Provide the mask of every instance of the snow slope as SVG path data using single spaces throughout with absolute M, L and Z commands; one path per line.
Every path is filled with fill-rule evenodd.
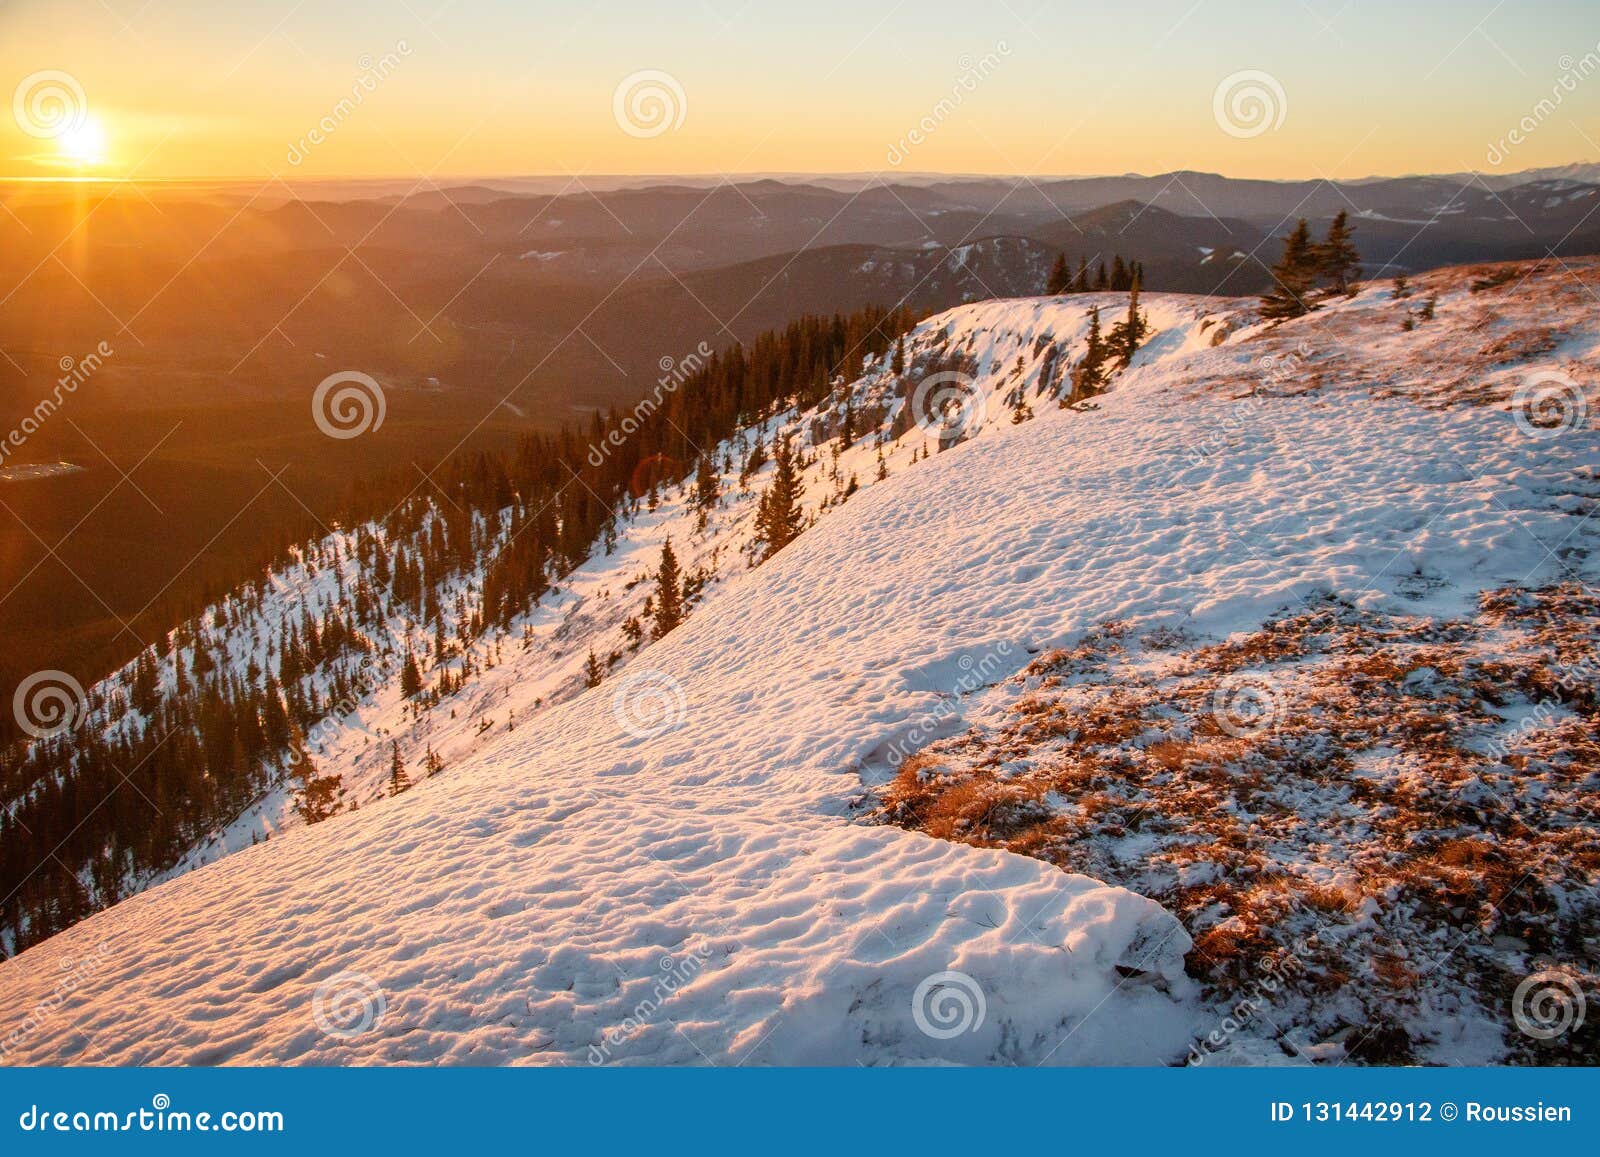
M 587 653 L 629 662 L 639 647 L 622 632 L 626 619 L 642 617 L 663 543 L 672 541 L 684 571 L 707 578 L 695 604 L 708 604 L 757 560 L 756 506 L 775 468 L 770 462 L 741 489 L 737 469 L 755 443 L 785 432 L 808 457 L 802 468 L 806 514 L 815 520 L 842 508 L 847 485 L 872 486 L 878 476 L 877 440 L 864 432 L 852 447 L 835 453 L 847 393 L 858 416 L 880 414 L 884 471 L 896 473 L 938 448 L 911 419 L 926 416 L 941 394 L 918 397 L 908 383 L 937 379 L 942 367 L 960 366 L 972 384 L 969 405 L 956 412 L 963 433 L 973 437 L 1010 422 L 1006 396 L 1019 389 L 1042 408 L 1054 407 L 1071 351 L 1085 339 L 1085 303 L 1104 305 L 1108 326 L 1124 295 L 1088 295 L 1069 309 L 1047 299 L 989 303 L 977 315 L 955 310 L 920 327 L 907 343 L 908 375 L 897 379 L 884 358 L 839 391 L 834 403 L 803 414 L 786 411 L 711 449 L 713 458 L 734 465 L 721 476 L 722 500 L 701 532 L 687 485 L 662 495 L 657 507 L 619 513 L 617 543 L 609 553 L 598 550 L 500 640 L 450 641 L 456 655 L 446 666 L 459 672 L 468 650 L 477 672 L 444 706 L 415 717 L 408 712 L 398 679 L 402 653 L 427 654 L 432 632 L 395 611 L 377 634 L 384 649 L 363 666 L 363 701 L 313 729 L 313 752 L 319 766 L 342 774 L 349 802 L 365 805 L 385 798 L 391 738 L 401 738 L 409 758 L 430 745 L 450 768 L 471 760 L 500 730 L 583 691 Z M 276 667 L 268 643 L 307 609 L 317 618 L 339 602 L 340 575 L 304 557 L 271 574 L 270 592 L 258 606 L 229 606 L 229 631 L 208 633 L 223 650 L 218 665 L 235 672 Z M 175 877 L 298 825 L 288 777 L 232 823 L 197 843 L 175 867 L 152 878 L 124 880 L 123 894 Z M 1157 297 L 1146 307 L 1154 325 L 1168 331 L 1153 340 L 1146 357 L 1157 357 L 1213 308 L 1198 298 Z M 356 569 L 353 531 L 338 531 L 318 544 L 326 556 L 338 558 L 346 588 Z M 440 602 L 479 605 L 482 575 L 473 571 L 447 585 Z M 132 679 L 133 664 L 95 689 L 112 702 Z M 139 724 L 136 714 L 111 723 L 100 713 L 91 723 L 111 729 Z M 325 676 L 306 679 L 324 701 L 332 697 Z M 192 663 L 193 648 L 179 640 L 174 650 L 185 665 Z M 163 664 L 163 685 L 172 687 L 171 663 Z M 1054 341 L 1041 347 L 1037 335 L 1047 330 Z
M 1504 403 L 1535 367 L 1591 382 L 1600 331 L 1554 270 L 1494 302 L 1469 292 L 1461 274 L 1439 274 L 1437 317 L 1406 332 L 1384 288 L 1264 334 L 1243 303 L 1151 296 L 1157 335 L 1092 412 L 1058 409 L 1042 354 L 1082 340 L 1081 299 L 984 302 L 925 321 L 907 350 L 913 368 L 957 349 L 985 399 L 975 438 L 929 458 L 916 428 L 899 430 L 887 477 L 831 510 L 770 564 L 729 574 L 686 624 L 588 692 L 472 737 L 442 777 L 313 828 L 292 830 L 130 899 L 0 966 L 0 1024 L 27 1026 L 4 1042 L 11 1063 L 488 1062 L 583 1063 L 1174 1063 L 1212 1022 L 1182 970 L 1189 935 L 1153 901 L 1021 857 L 853 823 L 851 806 L 907 746 L 962 729 L 963 692 L 1010 677 L 1038 654 L 1113 616 L 1158 615 L 1194 631 L 1226 635 L 1316 593 L 1338 593 L 1356 604 L 1450 613 L 1487 587 L 1590 572 L 1588 502 L 1573 484 L 1600 448 L 1588 426 L 1531 435 Z M 670 499 L 618 552 L 637 567 L 661 530 L 687 514 Z M 897 390 L 886 366 L 869 367 L 851 395 L 863 409 Z M 867 484 L 875 450 L 868 438 L 842 464 Z M 507 662 L 506 709 L 536 697 Z M 1013 426 L 1007 401 L 1020 386 L 1038 417 Z M 563 658 L 575 672 L 591 632 Z M 748 519 L 737 499 L 719 519 Z

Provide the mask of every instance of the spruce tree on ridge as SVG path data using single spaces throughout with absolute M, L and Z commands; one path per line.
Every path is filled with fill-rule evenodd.
M 1272 270 L 1274 285 L 1261 299 L 1260 315 L 1265 320 L 1284 320 L 1302 316 L 1310 311 L 1309 297 L 1314 286 L 1318 268 L 1318 258 L 1310 236 L 1306 218 L 1300 218 L 1296 227 L 1284 240 L 1283 254 Z

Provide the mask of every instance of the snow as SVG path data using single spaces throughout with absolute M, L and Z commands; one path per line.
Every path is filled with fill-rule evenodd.
M 1182 968 L 1189 934 L 1155 902 L 1027 858 L 855 822 L 853 809 L 909 734 L 958 730 L 972 680 L 995 684 L 1098 621 L 1142 614 L 1222 637 L 1306 596 L 1338 592 L 1357 605 L 1449 613 L 1489 586 L 1550 580 L 1570 553 L 1576 520 L 1548 498 L 1600 449 L 1590 429 L 1531 439 L 1498 404 L 1451 404 L 1442 367 L 1473 366 L 1480 301 L 1456 284 L 1414 334 L 1400 332 L 1401 304 L 1376 289 L 1272 332 L 1257 325 L 1247 302 L 1148 294 L 1154 337 L 1092 413 L 1057 408 L 1041 352 L 1081 350 L 1088 304 L 1119 320 L 1125 294 L 966 305 L 923 322 L 906 346 L 913 366 L 958 353 L 981 390 L 980 418 L 965 442 L 912 464 L 931 444 L 914 426 L 884 448 L 891 476 L 876 483 L 874 439 L 862 438 L 838 463 L 863 489 L 826 512 L 828 451 L 806 472 L 809 530 L 767 565 L 747 569 L 755 493 L 731 496 L 701 537 L 681 491 L 624 526 L 615 554 L 595 556 L 533 614 L 527 653 L 514 634 L 450 721 L 435 707 L 411 732 L 394 684 L 380 685 L 317 762 L 345 775 L 362 808 L 310 829 L 291 825 L 282 792 L 196 857 L 277 835 L 137 895 L 0 966 L 0 1024 L 26 1024 L 73 960 L 95 959 L 72 995 L 4 1049 L 22 1063 L 1178 1063 L 1214 1022 Z M 621 648 L 617 625 L 643 601 L 641 578 L 670 534 L 686 569 L 715 565 L 717 577 L 687 623 L 585 692 L 578 677 L 587 649 Z M 450 770 L 393 800 L 376 799 L 389 734 L 438 746 Z M 969 978 L 967 1032 L 930 1036 L 912 1013 L 917 994 L 948 1012 L 953 988 L 925 987 L 943 972 Z M 313 1013 L 352 992 L 383 1012 L 357 1033 L 324 1032 Z M 888 430 L 905 404 L 884 365 L 851 387 L 858 406 L 886 400 Z M 629 724 L 640 687 L 666 697 L 670 729 L 650 735 Z M 282 579 L 280 601 L 328 597 L 327 568 Z M 1526 367 L 1489 364 L 1477 382 L 1500 404 Z M 1567 366 L 1597 347 L 1592 330 L 1537 363 Z M 1038 417 L 1012 426 L 1006 399 L 1021 388 Z M 825 413 L 773 418 L 806 437 Z M 246 663 L 251 641 L 231 639 L 229 661 Z
M 43 479 L 81 472 L 84 468 L 72 463 L 62 461 L 58 462 L 0 466 L 0 481 L 27 481 Z

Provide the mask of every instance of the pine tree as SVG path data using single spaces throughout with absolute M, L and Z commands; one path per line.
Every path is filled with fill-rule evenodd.
M 1066 292 L 1070 284 L 1070 268 L 1064 253 L 1058 252 L 1047 278 L 1045 290 L 1046 295 L 1058 295 Z
M 697 512 L 697 529 L 704 531 L 710 510 L 715 507 L 720 497 L 720 482 L 714 465 L 710 455 L 702 455 L 696 473 L 694 502 Z
M 424 766 L 428 779 L 440 774 L 444 769 L 443 761 L 430 745 L 427 746 L 425 757 Z
M 1311 310 L 1307 300 L 1315 281 L 1318 261 L 1305 218 L 1301 218 L 1296 227 L 1286 238 L 1282 257 L 1272 271 L 1275 286 L 1261 298 L 1260 316 L 1265 320 L 1283 320 L 1301 316 Z
M 1106 265 L 1103 259 L 1099 263 L 1095 286 L 1096 291 L 1106 291 L 1109 287 L 1109 279 Z
M 406 772 L 403 760 L 399 752 L 397 741 L 392 741 L 391 766 L 388 785 L 388 793 L 391 798 L 409 790 L 411 784 Z
M 891 373 L 897 376 L 904 374 L 906 367 L 903 336 L 898 336 L 896 340 L 891 362 Z
M 657 576 L 653 638 L 662 639 L 683 621 L 682 586 L 678 564 L 669 539 L 664 544 Z
M 403 698 L 413 698 L 421 689 L 422 684 L 419 668 L 412 653 L 408 649 L 401 673 L 400 686 Z
M 1035 417 L 1027 400 L 1025 389 L 1019 385 L 1012 400 L 1011 411 L 1011 423 L 1016 424 L 1021 424 Z
M 775 452 L 776 468 L 773 481 L 761 498 L 757 516 L 757 532 L 764 546 L 762 561 L 769 559 L 801 533 L 803 524 L 799 503 L 801 488 L 792 453 L 787 441 L 782 441 Z
M 1140 277 L 1135 273 L 1130 289 L 1129 308 L 1127 318 L 1113 326 L 1108 341 L 1110 351 L 1117 357 L 1124 368 L 1128 365 L 1148 334 L 1148 320 L 1139 310 Z
M 1088 332 L 1085 355 L 1073 370 L 1073 388 L 1069 402 L 1080 401 L 1101 392 L 1105 383 L 1104 365 L 1109 355 L 1102 333 L 1098 306 L 1089 311 L 1090 323 Z
M 1072 293 L 1087 293 L 1090 289 L 1090 282 L 1087 258 L 1080 258 L 1078 269 L 1071 286 Z
M 295 769 L 291 774 L 298 787 L 294 803 L 295 810 L 307 825 L 319 823 L 337 813 L 342 806 L 338 798 L 342 790 L 342 777 L 336 775 L 322 776 L 302 745 L 297 740 L 291 760 Z
M 604 670 L 591 647 L 588 655 L 585 667 L 585 686 L 591 688 L 599 686 L 604 676 Z
M 1353 231 L 1348 222 L 1348 213 L 1341 209 L 1332 220 L 1325 240 L 1314 248 L 1318 276 L 1327 281 L 1332 292 L 1339 295 L 1353 294 L 1352 284 L 1360 271 L 1360 256 L 1351 239 Z
M 766 460 L 765 442 L 757 441 L 751 449 L 741 470 L 740 481 L 741 491 L 747 487 L 749 479 L 759 472 L 764 467 Z

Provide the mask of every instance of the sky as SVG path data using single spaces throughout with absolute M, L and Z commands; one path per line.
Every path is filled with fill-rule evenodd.
M 1242 177 L 1293 178 L 1476 170 L 1509 172 L 1600 157 L 1600 4 L 1570 0 L 1329 0 L 1139 0 L 1057 3 L 1034 0 L 823 0 L 779 5 L 748 0 L 518 2 L 510 0 L 241 0 L 0 0 L 0 91 L 12 92 L 10 116 L 0 109 L 0 177 L 160 179 L 464 178 L 520 175 L 939 172 L 1056 175 L 1207 170 Z

